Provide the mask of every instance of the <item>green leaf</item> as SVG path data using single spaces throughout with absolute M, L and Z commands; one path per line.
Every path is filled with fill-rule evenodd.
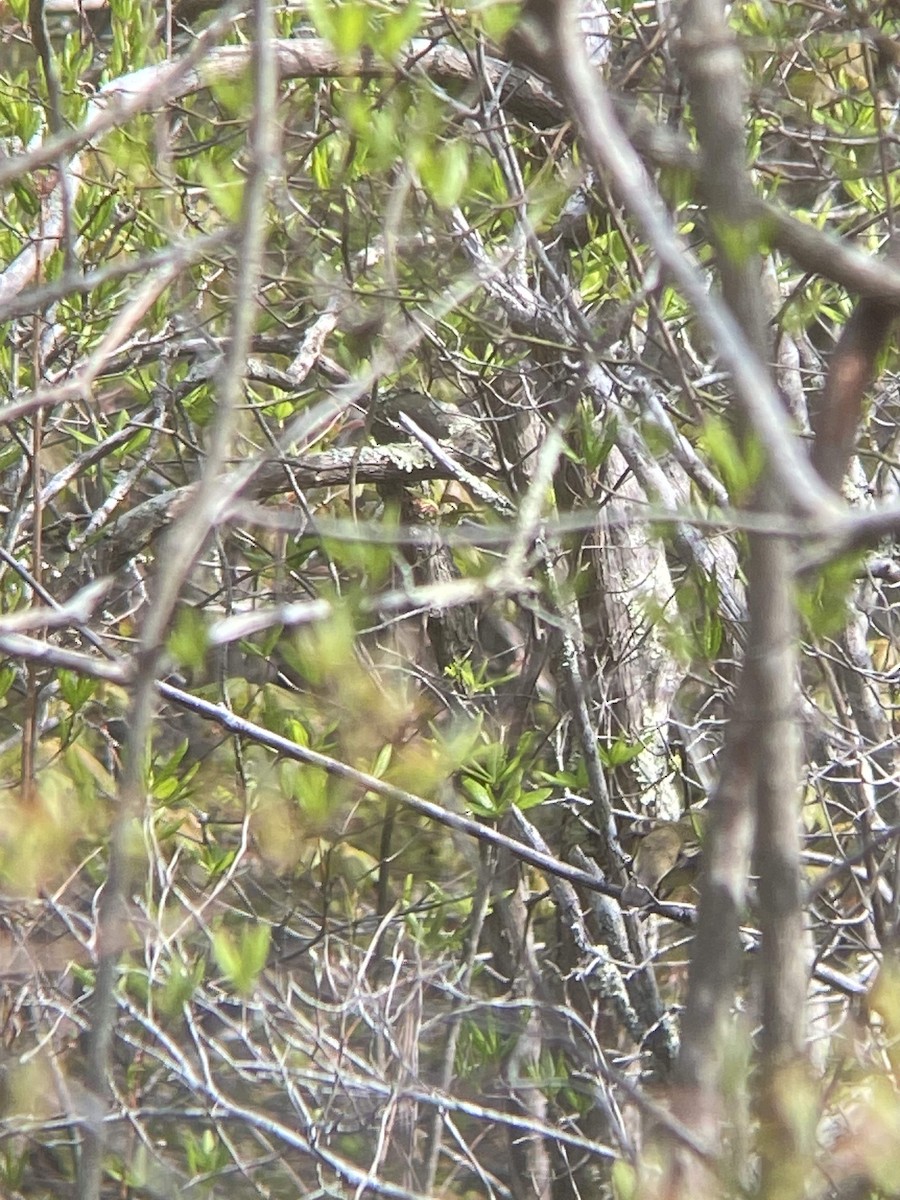
M 644 743 L 623 738 L 619 738 L 605 747 L 598 745 L 598 750 L 602 763 L 611 769 L 624 766 L 636 760 L 645 749 Z
M 372 775 L 377 778 L 382 778 L 390 765 L 393 753 L 393 747 L 390 743 L 386 743 L 380 750 L 371 771 Z
M 202 958 L 189 967 L 176 958 L 171 963 L 168 976 L 163 986 L 156 991 L 155 1000 L 160 1011 L 169 1016 L 176 1016 L 190 1000 L 202 982 L 205 974 L 205 964 Z
M 830 562 L 816 577 L 798 587 L 797 601 L 799 610 L 814 636 L 821 637 L 831 636 L 844 626 L 852 590 L 862 570 L 863 554 L 847 555 Z
M 97 681 L 82 676 L 70 671 L 61 670 L 56 673 L 62 698 L 74 713 L 80 710 L 84 705 L 95 693 L 97 689 Z
M 539 805 L 549 798 L 553 793 L 554 789 L 551 787 L 543 787 L 522 792 L 515 802 L 517 807 L 522 811 L 526 811 Z
M 344 0 L 344 2 L 334 6 L 334 46 L 341 55 L 349 56 L 357 54 L 364 44 L 369 41 L 369 19 L 370 5 L 364 0 Z
M 422 5 L 416 0 L 412 2 L 404 4 L 399 9 L 385 15 L 379 34 L 374 40 L 375 48 L 387 59 L 393 59 L 408 40 L 415 36 L 421 25 L 423 17 Z
M 304 817 L 313 828 L 317 828 L 326 822 L 331 807 L 328 774 L 321 768 L 306 764 L 286 762 L 281 765 L 281 778 L 286 782 L 286 790 L 296 801 Z
M 240 994 L 245 997 L 252 994 L 260 974 L 266 963 L 271 939 L 271 930 L 269 924 L 255 923 L 243 927 L 237 937 L 224 928 L 212 933 L 213 952 L 219 967 L 229 984 Z
M 212 97 L 223 110 L 235 118 L 242 119 L 249 109 L 253 100 L 253 85 L 250 71 L 249 70 L 236 77 L 232 78 L 225 77 L 213 79 L 210 84 L 210 92 Z
M 735 503 L 739 503 L 749 495 L 759 478 L 764 462 L 764 453 L 757 439 L 750 436 L 740 445 L 731 426 L 721 417 L 711 416 L 705 421 L 699 442 L 701 446 L 715 463 Z
M 215 164 L 207 160 L 201 160 L 196 163 L 197 178 L 205 189 L 210 200 L 226 220 L 232 223 L 237 223 L 241 213 L 245 183 L 244 178 L 233 164 L 227 166 L 220 162 Z
M 760 253 L 765 241 L 763 227 L 760 221 L 754 220 L 738 222 L 727 222 L 720 217 L 714 220 L 714 229 L 720 248 L 734 264 L 741 265 Z
M 502 42 L 520 19 L 521 5 L 506 3 L 490 3 L 477 6 L 482 26 L 486 35 L 491 39 L 497 42 Z
M 309 157 L 309 167 L 311 178 L 320 192 L 326 192 L 332 185 L 331 152 L 331 142 L 322 141 L 317 143 L 312 150 Z
M 351 57 L 358 53 L 364 44 L 370 42 L 370 5 L 363 0 L 343 0 L 339 3 L 329 0 L 308 0 L 308 11 L 318 32 L 333 45 L 334 49 L 343 57 Z
M 421 183 L 439 208 L 450 208 L 457 204 L 466 186 L 469 172 L 469 146 L 461 140 L 454 140 L 428 152 L 424 152 L 419 155 L 417 165 Z
M 493 793 L 477 780 L 467 775 L 461 781 L 463 789 L 469 799 L 472 810 L 478 815 L 493 818 L 499 815 L 501 810 Z
M 22 447 L 18 441 L 11 440 L 4 445 L 0 447 L 0 473 L 4 472 L 8 470 L 23 458 L 23 452 Z
M 638 1181 L 636 1169 L 629 1163 L 623 1160 L 616 1160 L 612 1167 L 611 1178 L 613 1193 L 616 1200 L 635 1200 L 638 1190 Z
M 177 665 L 196 670 L 203 665 L 208 647 L 208 636 L 206 619 L 200 610 L 190 606 L 185 606 L 179 610 L 175 620 L 174 627 L 167 641 L 167 647 Z

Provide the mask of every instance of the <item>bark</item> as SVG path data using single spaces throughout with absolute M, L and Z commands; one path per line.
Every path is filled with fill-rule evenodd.
M 614 447 L 604 465 L 604 478 L 615 495 L 600 507 L 596 545 L 592 555 L 601 615 L 598 652 L 604 671 L 604 685 L 609 699 L 604 706 L 605 734 L 609 745 L 623 741 L 640 748 L 634 759 L 617 771 L 617 805 L 642 816 L 676 820 L 682 813 L 682 797 L 675 782 L 668 736 L 672 702 L 684 675 L 665 640 L 664 625 L 667 613 L 675 614 L 675 592 L 662 541 L 631 519 L 635 508 L 646 501 L 645 494 L 627 468 L 621 452 Z
M 701 892 L 701 930 L 710 937 L 707 944 L 698 933 L 692 965 L 682 1076 L 698 1107 L 683 1110 L 688 1121 L 697 1116 L 711 1125 L 724 1115 L 716 1064 L 723 1056 L 729 1006 L 738 982 L 736 907 L 746 886 L 733 873 L 746 871 L 747 832 L 754 827 L 762 945 L 760 959 L 762 1014 L 760 1077 L 762 1194 L 770 1196 L 794 1196 L 804 1174 L 802 1113 L 792 1108 L 786 1086 L 792 1074 L 802 1073 L 807 969 L 803 952 L 803 915 L 798 792 L 800 769 L 796 723 L 797 636 L 791 550 L 787 540 L 754 535 L 750 541 L 748 601 L 749 627 L 734 734 L 737 763 L 728 755 L 722 769 L 738 769 L 733 784 L 724 776 L 725 795 L 738 801 L 712 814 L 717 834 L 708 852 L 710 880 L 722 873 L 733 883 L 727 894 L 731 947 L 724 952 L 730 978 L 721 978 L 722 965 L 712 961 L 720 936 L 704 918 L 709 907 L 722 901 L 711 885 Z M 719 0 L 693 0 L 684 8 L 681 48 L 701 150 L 701 182 L 725 301 L 739 322 L 762 370 L 771 358 L 757 233 L 753 220 L 753 195 L 745 160 L 742 62 Z M 778 513 L 789 511 L 793 500 L 784 480 L 768 469 L 753 506 Z M 703 1051 L 699 1023 L 709 1006 L 710 989 L 718 989 L 711 1025 L 718 1035 Z M 724 866 L 716 857 L 738 850 L 737 862 Z M 746 774 L 747 753 L 752 751 L 751 772 Z

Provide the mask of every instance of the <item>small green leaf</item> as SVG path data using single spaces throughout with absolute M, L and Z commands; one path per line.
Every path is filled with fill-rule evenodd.
M 605 747 L 599 745 L 598 749 L 601 760 L 605 766 L 612 769 L 626 765 L 636 760 L 645 749 L 644 745 L 641 741 L 636 742 L 625 738 L 620 738 Z
M 727 222 L 719 217 L 714 223 L 715 232 L 722 252 L 736 265 L 741 265 L 760 253 L 765 240 L 763 227 L 760 221 L 754 220 L 739 222 Z
M 221 163 L 214 164 L 205 160 L 197 162 L 197 179 L 205 188 L 210 200 L 226 220 L 233 223 L 237 222 L 241 214 L 244 191 L 244 178 L 233 165 L 227 168 Z
M 372 775 L 377 778 L 382 778 L 390 765 L 393 753 L 393 746 L 389 743 L 383 746 L 379 752 L 371 772 Z
M 833 635 L 846 624 L 848 605 L 853 588 L 862 568 L 862 555 L 850 554 L 830 562 L 813 580 L 799 587 L 797 601 L 799 610 L 813 634 L 819 637 Z
M 499 814 L 498 804 L 492 792 L 477 780 L 468 775 L 462 779 L 462 787 L 468 798 L 473 811 L 482 816 L 494 817 Z
M 450 208 L 458 202 L 466 186 L 469 170 L 469 146 L 461 140 L 455 140 L 421 154 L 417 165 L 421 182 L 437 206 L 441 208 Z
M 611 1178 L 613 1193 L 616 1200 L 633 1200 L 637 1194 L 638 1182 L 636 1170 L 631 1164 L 623 1160 L 616 1160 L 612 1167 Z
M 271 937 L 271 928 L 266 924 L 259 923 L 243 927 L 238 938 L 224 928 L 212 933 L 213 952 L 220 970 L 234 989 L 244 997 L 251 994 L 267 959 Z
M 398 53 L 408 40 L 418 32 L 422 21 L 422 5 L 416 0 L 405 4 L 401 8 L 385 16 L 382 27 L 375 42 L 378 51 L 386 58 L 391 59 Z
M 73 712 L 80 710 L 83 706 L 94 694 L 97 688 L 97 681 L 87 678 L 66 670 L 60 670 L 57 675 L 61 695 L 63 699 Z
M 718 416 L 712 416 L 705 421 L 699 444 L 714 461 L 734 501 L 738 503 L 747 497 L 758 480 L 764 461 L 764 454 L 757 439 L 750 437 L 741 445 L 729 424 Z
M 539 805 L 553 794 L 554 789 L 550 787 L 543 787 L 521 793 L 516 801 L 516 805 L 520 810 L 525 811 Z
M 501 42 L 512 29 L 520 19 L 521 6 L 517 4 L 503 3 L 493 3 L 480 6 L 479 14 L 485 34 L 494 41 Z
M 168 649 L 177 664 L 192 669 L 197 669 L 203 665 L 208 646 L 208 637 L 205 618 L 199 610 L 190 606 L 184 606 L 177 614 L 173 628 L 167 643 Z
M 341 56 L 348 57 L 355 55 L 370 38 L 369 5 L 362 0 L 344 0 L 340 3 L 336 3 L 332 0 L 308 0 L 308 11 L 319 34 L 330 42 Z

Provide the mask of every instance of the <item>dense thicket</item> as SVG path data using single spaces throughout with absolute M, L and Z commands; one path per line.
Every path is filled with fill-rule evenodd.
M 894 731 L 898 496 L 895 209 L 900 15 L 893 4 L 653 2 L 435 5 L 384 0 L 229 3 L 0 4 L 0 505 L 0 1105 L 0 1189 L 11 1196 L 429 1196 L 567 1200 L 590 1196 L 888 1196 L 899 1192 L 897 742 Z

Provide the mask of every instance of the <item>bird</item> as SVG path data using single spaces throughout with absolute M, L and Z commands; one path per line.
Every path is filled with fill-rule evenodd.
M 626 903 L 640 904 L 646 902 L 647 894 L 661 898 L 694 879 L 700 860 L 700 848 L 697 829 L 692 815 L 687 815 L 676 821 L 654 821 L 648 830 L 637 834 L 637 841 L 632 860 L 632 878 L 626 886 L 623 897 Z
M 399 388 L 380 394 L 375 400 L 370 432 L 376 441 L 383 444 L 409 439 L 410 434 L 399 418 L 405 414 L 424 432 L 459 456 L 463 466 L 476 464 L 493 469 L 497 466 L 496 450 L 483 422 L 455 406 L 441 402 L 416 389 Z

